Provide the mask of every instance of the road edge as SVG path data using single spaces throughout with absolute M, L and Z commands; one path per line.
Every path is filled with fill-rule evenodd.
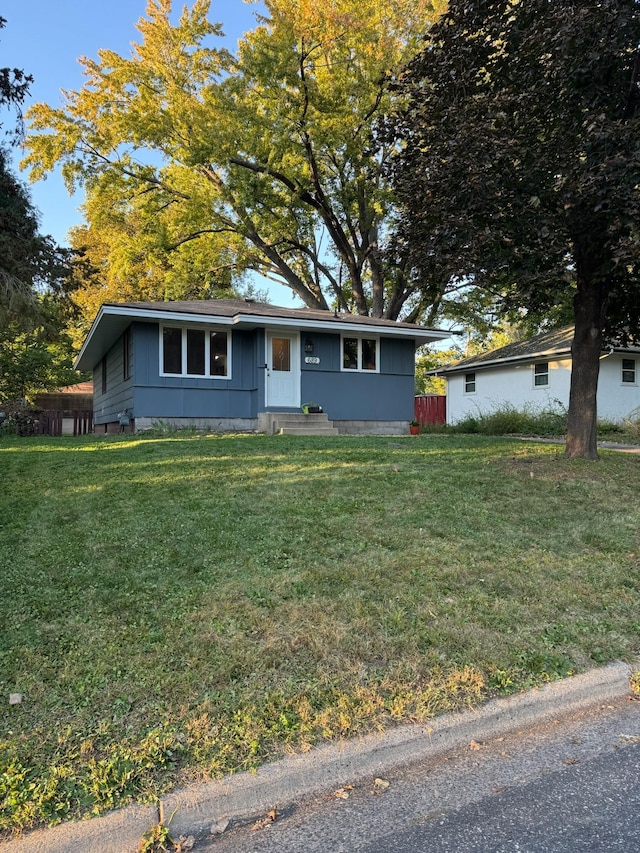
M 382 776 L 405 766 L 458 749 L 474 740 L 481 742 L 619 699 L 630 693 L 631 666 L 620 661 L 596 669 L 505 698 L 495 699 L 476 709 L 445 714 L 424 724 L 401 725 L 384 733 L 320 745 L 303 754 L 289 756 L 265 765 L 254 772 L 244 772 L 175 792 L 161 798 L 159 806 L 133 806 L 85 821 L 68 823 L 46 830 L 38 830 L 0 845 L 11 853 L 135 853 L 143 835 L 161 820 L 168 822 L 172 837 L 208 835 L 212 826 L 222 821 L 248 818 L 265 814 L 274 806 L 282 807 L 306 797 L 324 793 L 369 777 Z

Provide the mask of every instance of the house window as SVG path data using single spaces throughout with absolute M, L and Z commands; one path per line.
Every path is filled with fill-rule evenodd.
M 622 359 L 622 382 L 625 384 L 636 384 L 636 364 L 635 359 Z
M 178 328 L 164 328 L 162 331 L 162 345 L 163 349 L 162 356 L 162 373 L 182 375 L 182 329 Z
M 189 375 L 201 376 L 205 375 L 205 368 L 206 364 L 205 357 L 205 332 L 201 329 L 186 329 L 186 358 L 187 368 L 186 373 Z
M 161 330 L 161 375 L 229 378 L 229 332 L 192 327 L 175 327 L 163 326 Z
M 534 364 L 534 387 L 548 386 L 549 382 L 549 373 L 548 364 L 546 361 L 545 363 Z
M 378 372 L 379 354 L 379 340 L 375 338 L 345 337 L 342 338 L 342 370 L 348 370 L 374 372 Z
M 464 391 L 468 394 L 476 392 L 476 376 L 475 372 L 465 374 L 464 385 Z
M 209 336 L 210 347 L 209 348 L 209 372 L 211 376 L 216 376 L 225 377 L 228 373 L 227 367 L 228 363 L 228 334 L 225 332 L 220 332 L 212 331 Z
M 129 380 L 131 375 L 130 370 L 130 355 L 131 351 L 130 344 L 131 341 L 130 336 L 130 328 L 127 328 L 123 335 L 123 381 Z
M 101 391 L 104 395 L 107 391 L 107 359 L 106 355 L 102 358 L 101 367 Z

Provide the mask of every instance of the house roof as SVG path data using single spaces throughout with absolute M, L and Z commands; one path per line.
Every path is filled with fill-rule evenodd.
M 574 333 L 574 327 L 570 326 L 542 333 L 532 338 L 522 341 L 518 341 L 493 350 L 463 359 L 453 364 L 430 371 L 431 375 L 447 375 L 459 372 L 494 366 L 527 362 L 552 358 L 567 358 L 571 356 L 571 349 Z M 620 348 L 612 349 L 621 352 L 640 351 L 639 348 Z
M 356 315 L 303 308 L 286 308 L 250 300 L 226 300 L 106 303 L 101 306 L 76 360 L 75 367 L 83 371 L 92 370 L 121 335 L 131 322 L 163 322 L 204 324 L 246 329 L 262 327 L 339 333 L 344 332 L 360 333 L 368 331 L 387 336 L 414 339 L 416 346 L 450 337 L 451 331 L 423 327 L 418 325 Z
M 93 381 L 88 381 L 66 386 L 57 389 L 54 393 L 64 394 L 91 395 L 93 392 Z

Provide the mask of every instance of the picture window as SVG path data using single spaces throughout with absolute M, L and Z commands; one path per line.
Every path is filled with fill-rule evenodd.
M 161 375 L 229 378 L 229 333 L 225 331 L 212 331 L 207 329 L 190 327 L 188 328 L 164 326 L 161 330 Z
M 362 338 L 358 337 L 344 336 L 342 339 L 342 369 L 364 372 L 377 372 L 379 369 L 379 340 L 376 338 Z

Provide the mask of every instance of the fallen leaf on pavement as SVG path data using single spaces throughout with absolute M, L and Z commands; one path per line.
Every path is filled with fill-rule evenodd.
M 379 794 L 386 790 L 389 787 L 390 783 L 386 780 L 379 778 L 375 778 L 373 788 L 371 794 Z
M 473 739 L 470 743 L 470 748 L 473 750 L 479 750 L 483 748 L 484 748 L 484 744 L 481 743 L 474 740 Z
M 253 830 L 258 830 L 263 829 L 269 826 L 276 820 L 277 814 L 276 810 L 274 807 L 267 815 L 265 818 L 260 819 L 253 824 L 251 828 Z
M 345 799 L 345 800 L 349 798 L 349 792 L 354 790 L 354 786 L 350 785 L 346 785 L 333 792 L 335 797 L 341 799 Z
M 575 758 L 568 758 L 564 760 L 564 763 L 568 765 L 574 765 L 579 763 L 579 760 Z

